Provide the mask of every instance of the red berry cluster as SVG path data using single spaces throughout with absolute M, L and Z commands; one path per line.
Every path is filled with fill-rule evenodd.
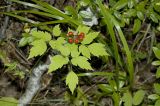
M 75 34 L 71 31 L 67 33 L 68 41 L 68 43 L 72 44 L 73 43 L 77 44 L 81 42 L 82 40 L 83 42 L 83 40 L 85 36 L 86 35 L 82 32 L 77 35 L 78 34 Z

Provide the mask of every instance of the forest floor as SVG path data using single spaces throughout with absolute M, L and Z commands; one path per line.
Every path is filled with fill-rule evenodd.
M 24 28 L 25 23 L 23 23 L 16 19 L 10 17 L 9 20 L 4 36 L 5 38 L 0 44 L 0 97 L 9 97 L 20 98 L 21 96 L 24 92 L 26 88 L 28 79 L 29 79 L 29 75 L 25 75 L 21 74 L 15 75 L 15 71 L 17 73 L 21 70 L 29 70 L 33 69 L 35 63 L 36 63 L 34 59 L 27 60 L 27 56 L 28 54 L 29 48 L 19 47 L 18 44 L 22 36 L 22 35 Z M 65 91 L 69 90 L 66 86 L 64 80 L 62 83 L 63 75 L 67 73 L 62 73 L 59 71 L 57 71 L 53 74 L 44 74 L 41 81 L 42 81 L 43 85 L 42 89 L 37 93 L 33 100 L 33 102 L 40 102 L 41 100 L 41 103 L 48 101 L 48 102 L 52 102 L 52 106 L 65 106 L 63 98 L 66 94 Z M 139 60 L 134 64 L 135 70 L 135 78 L 134 80 L 135 84 L 134 89 L 136 90 L 141 88 L 141 87 L 145 88 L 148 92 L 152 92 L 152 88 L 151 86 L 156 80 L 155 75 L 156 67 L 152 66 L 150 60 L 149 62 L 146 53 L 148 50 L 148 45 L 149 47 L 147 40 L 142 44 L 140 48 L 137 52 L 139 54 L 137 58 L 143 58 Z M 93 101 L 97 98 L 92 97 L 95 91 L 99 90 L 98 89 L 95 85 L 95 84 L 102 83 L 106 81 L 104 77 L 97 76 L 99 77 L 93 77 L 92 79 L 88 78 L 82 78 L 80 84 L 85 93 L 87 93 Z M 92 64 L 95 69 L 100 70 L 102 60 L 95 58 Z M 101 101 L 104 106 L 110 106 L 111 102 L 111 99 L 107 97 L 103 97 Z M 0 15 L 0 25 L 1 31 L 3 27 L 6 16 L 4 15 Z M 112 70 L 112 65 L 111 63 L 108 65 L 102 70 L 108 71 Z M 8 4 L 2 0 L 0 0 L 0 7 L 2 6 L 6 6 Z M 64 4 L 58 4 L 51 2 L 51 4 L 53 4 L 59 8 L 63 8 L 60 6 L 64 5 Z M 24 7 L 18 6 L 12 6 L 12 10 L 19 8 L 23 8 Z M 0 12 L 1 11 L 6 11 L 6 8 L 0 8 Z M 133 39 L 129 39 L 131 40 L 127 42 L 133 42 Z M 67 4 L 65 1 L 65 6 Z M 74 6 L 74 3 L 71 4 Z

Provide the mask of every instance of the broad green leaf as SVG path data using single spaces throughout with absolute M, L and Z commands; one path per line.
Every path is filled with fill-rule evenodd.
M 52 49 L 54 49 L 59 50 L 59 46 L 60 47 L 66 42 L 64 37 L 60 37 L 56 40 L 51 40 L 49 43 Z
M 160 2 L 159 2 L 155 4 L 157 5 L 155 6 L 160 6 Z
M 133 34 L 137 33 L 140 29 L 141 27 L 141 21 L 139 19 L 135 19 L 134 22 L 133 30 Z
M 57 44 L 56 40 L 52 40 L 49 42 L 49 46 L 50 45 L 52 49 L 56 49 L 58 45 Z
M 78 66 L 83 69 L 90 70 L 92 70 L 92 68 L 90 64 L 87 60 L 89 60 L 87 58 L 82 56 L 77 56 L 79 57 L 72 58 L 71 62 L 72 62 L 73 65 Z
M 66 41 L 64 37 L 59 37 L 57 40 L 57 44 L 64 44 Z
M 34 37 L 32 36 L 28 33 L 24 33 L 22 34 L 23 38 L 22 38 L 19 43 L 19 47 L 22 47 L 28 44 L 29 44 L 34 41 Z
M 51 59 L 51 64 L 49 66 L 49 72 L 48 70 L 49 73 L 56 70 L 60 68 L 64 65 L 68 63 L 69 60 L 68 57 L 64 57 L 61 55 L 55 55 L 57 56 L 53 56 Z
M 135 0 L 129 0 L 128 2 L 128 6 L 129 8 L 133 8 L 134 4 L 135 4 Z
M 160 13 L 160 1 L 159 3 L 155 3 L 154 8 L 155 11 L 159 13 Z M 159 4 L 159 5 L 158 6 L 158 4 Z
M 52 34 L 53 32 L 54 36 L 60 36 L 61 32 L 61 30 L 59 26 L 60 25 L 56 25 L 53 29 Z
M 158 20 L 155 14 L 154 13 L 154 12 L 150 14 L 150 17 L 153 22 L 158 23 Z
M 155 105 L 153 106 L 160 106 L 160 99 L 158 99 L 155 103 Z
M 141 11 L 137 11 L 137 17 L 141 20 L 145 19 L 144 18 L 144 15 Z
M 124 102 L 124 106 L 132 106 L 132 96 L 130 92 L 128 91 L 125 93 L 124 94 L 122 98 L 123 102 Z
M 70 90 L 72 93 L 73 94 L 77 84 L 78 84 L 78 76 L 72 71 L 70 71 L 67 76 L 66 79 L 66 85 L 68 85 Z
M 85 45 L 81 45 L 80 47 L 79 45 L 79 52 L 83 54 L 82 55 L 90 59 L 90 51 L 89 50 Z
M 160 84 L 156 83 L 154 83 L 154 89 L 157 95 L 158 93 L 160 96 Z
M 78 57 L 80 53 L 79 53 L 78 49 L 78 45 L 74 44 L 69 44 L 65 45 L 68 46 L 66 47 L 70 49 L 71 56 L 74 57 Z
M 99 32 L 92 32 L 86 35 L 85 36 L 84 40 L 80 43 L 85 44 L 89 44 L 98 36 Z
M 123 8 L 128 4 L 128 0 L 119 0 L 113 7 L 113 9 L 118 10 L 122 9 Z
M 160 67 L 158 67 L 156 73 L 156 78 L 160 78 Z
M 1 98 L 0 99 L 0 106 L 18 106 L 18 100 L 14 98 L 10 97 L 3 97 Z
M 143 100 L 145 95 L 145 91 L 143 90 L 139 90 L 134 94 L 133 101 L 134 106 L 135 105 L 139 105 Z
M 158 47 L 153 47 L 153 51 L 156 57 L 156 58 L 160 59 L 160 49 L 156 48 Z
M 19 43 L 19 47 L 22 47 L 28 44 L 28 38 L 27 37 L 23 37 L 20 41 Z
M 106 52 L 105 47 L 103 44 L 99 43 L 93 43 L 87 47 L 89 48 L 91 54 L 93 54 L 93 55 L 98 57 L 101 56 L 110 55 Z
M 32 36 L 33 36 L 38 39 L 43 39 L 45 41 L 50 41 L 51 39 L 51 35 L 47 32 L 40 31 L 34 30 L 31 31 Z
M 30 49 L 30 51 L 28 59 L 36 56 L 40 55 L 40 56 L 44 54 L 44 53 L 47 49 L 47 46 L 44 40 L 40 39 L 42 40 L 36 40 L 30 44 L 34 46 Z
M 158 99 L 159 97 L 160 96 L 156 94 L 152 94 L 148 96 L 149 99 L 154 100 Z
M 69 56 L 70 52 L 70 49 L 68 47 L 64 46 L 60 46 L 58 50 L 60 51 L 62 55 L 67 56 Z
M 77 29 L 77 32 L 81 33 L 82 32 L 86 34 L 89 32 L 90 28 L 90 27 L 79 25 Z
M 144 0 L 142 1 L 138 3 L 137 3 L 136 7 L 135 7 L 137 11 L 142 11 L 144 14 L 146 10 L 145 7 L 148 0 Z
M 115 90 L 108 84 L 99 84 L 98 87 L 104 92 L 108 94 L 109 93 L 111 93 Z
M 158 59 L 157 61 L 153 61 L 152 64 L 153 65 L 157 66 L 160 65 L 160 61 Z
M 92 12 L 84 11 L 80 11 L 79 14 L 81 16 L 84 18 L 92 18 L 93 16 Z

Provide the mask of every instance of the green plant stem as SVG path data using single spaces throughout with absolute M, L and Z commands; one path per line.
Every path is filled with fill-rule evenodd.
M 129 75 L 129 79 L 130 87 L 132 87 L 134 82 L 133 83 L 134 76 L 134 72 L 133 63 L 130 50 L 129 49 L 127 42 L 123 33 L 119 24 L 115 18 L 109 11 L 109 9 L 104 6 L 101 2 L 101 0 L 97 0 L 97 2 L 101 12 L 105 19 L 106 24 L 108 25 L 108 29 L 110 32 L 110 33 L 112 40 L 114 43 L 114 52 L 117 52 L 115 53 L 116 55 L 115 54 L 116 57 L 114 58 L 119 59 L 118 56 L 118 49 L 116 49 L 117 47 L 115 47 L 115 45 L 118 46 L 115 44 L 117 44 L 115 40 L 115 35 L 113 31 L 113 27 L 114 25 L 118 33 L 124 47 L 124 49 L 126 53 L 127 58 L 127 62 L 128 66 L 127 65 Z M 118 73 L 118 69 L 117 72 L 115 73 Z
M 108 12 L 107 14 L 105 9 L 99 0 L 98 0 L 98 4 L 101 10 L 102 15 L 104 16 L 104 20 L 107 25 L 107 28 L 110 34 L 112 41 L 112 45 L 114 49 L 114 55 L 116 62 L 116 67 L 115 71 L 116 75 L 115 79 L 117 84 L 117 88 L 119 89 L 119 82 L 118 75 L 119 77 L 118 65 L 119 57 L 117 44 L 115 34 L 113 28 L 114 27 L 111 21 L 110 22 L 110 17 L 108 17 Z

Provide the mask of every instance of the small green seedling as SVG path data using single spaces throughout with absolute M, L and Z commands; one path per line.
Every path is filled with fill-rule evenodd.
M 67 33 L 65 34 L 62 33 L 60 28 L 59 25 L 57 25 L 53 28 L 52 35 L 49 33 L 44 31 L 40 31 L 33 29 L 31 30 L 29 34 L 33 41 L 30 43 L 32 46 L 30 50 L 29 56 L 28 59 L 38 56 L 40 56 L 44 54 L 47 50 L 47 43 L 52 49 L 53 52 L 54 50 L 56 54 L 52 56 L 51 57 L 51 63 L 49 66 L 48 74 L 49 73 L 55 71 L 60 68 L 61 68 L 65 65 L 68 65 L 69 72 L 66 78 L 66 85 L 68 85 L 72 93 L 73 93 L 78 83 L 78 77 L 74 71 L 73 72 L 72 66 L 77 66 L 83 69 L 88 70 L 93 70 L 93 69 L 88 61 L 90 58 L 91 60 L 91 56 L 98 56 L 96 57 L 103 56 L 108 56 L 108 54 L 105 49 L 105 45 L 104 45 L 101 43 L 96 43 L 94 40 L 98 37 L 99 33 L 100 32 L 96 32 L 90 31 L 90 27 L 82 26 L 78 26 L 77 30 L 75 31 L 69 29 Z M 23 43 L 21 40 L 20 42 L 23 44 Z

